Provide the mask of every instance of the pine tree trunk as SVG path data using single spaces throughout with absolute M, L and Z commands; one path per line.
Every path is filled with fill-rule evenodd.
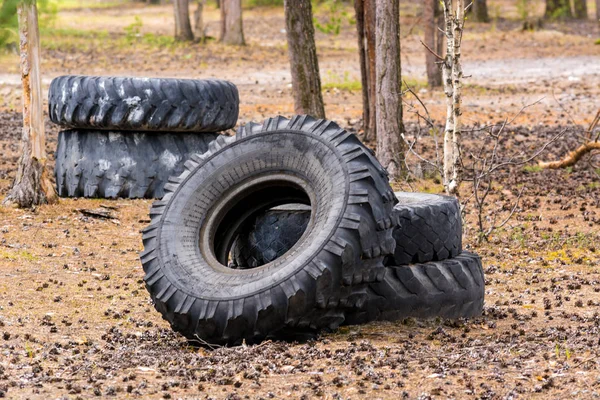
M 574 15 L 576 19 L 580 19 L 584 20 L 588 19 L 587 0 L 575 0 L 573 1 L 574 9 Z
M 194 32 L 195 40 L 201 43 L 205 42 L 205 27 L 203 19 L 203 12 L 206 0 L 198 0 L 196 10 L 194 14 L 195 23 L 194 26 Z
M 548 18 L 572 18 L 573 16 L 571 9 L 570 2 L 569 0 L 546 0 L 546 4 L 545 17 Z
M 472 11 L 474 20 L 480 22 L 489 22 L 489 17 L 487 5 L 487 1 L 485 0 L 473 0 Z
M 226 44 L 231 45 L 245 45 L 245 41 L 243 31 L 242 9 L 241 0 L 221 0 L 221 41 Z
M 365 22 L 366 53 L 367 65 L 366 63 L 368 79 L 369 99 L 368 105 L 369 109 L 369 119 L 365 128 L 365 139 L 370 140 L 375 139 L 377 135 L 376 102 L 376 4 L 376 0 L 364 0 Z
M 435 47 L 436 52 L 439 56 L 444 57 L 446 44 L 445 43 L 446 38 L 444 33 L 445 26 L 444 15 L 439 1 L 434 1 L 435 13 L 435 21 L 437 26 L 436 31 L 437 31 L 436 48 Z
M 401 98 L 401 75 L 399 13 L 399 0 L 377 0 L 376 27 L 376 81 L 377 99 L 376 103 L 377 127 L 377 157 L 393 178 L 401 177 L 405 171 L 405 163 L 404 159 L 406 148 L 403 137 L 404 129 L 402 118 L 403 114 Z
M 370 118 L 369 99 L 369 87 L 367 63 L 366 47 L 364 6 L 364 0 L 355 0 L 354 4 L 355 6 L 355 14 L 357 31 L 359 58 L 361 77 L 362 100 L 363 110 L 363 120 L 364 136 L 367 140 L 369 135 L 367 129 L 368 122 Z
M 190 41 L 194 40 L 194 38 L 191 26 L 189 14 L 189 0 L 173 0 L 175 20 L 175 39 L 185 41 Z
M 43 114 L 43 100 L 41 84 L 39 34 L 37 15 L 37 7 L 35 2 L 21 2 L 18 6 L 21 68 L 23 89 L 23 123 L 21 151 L 22 151 L 16 176 L 12 186 L 4 202 L 6 204 L 16 204 L 21 207 L 27 207 L 47 203 L 53 203 L 57 202 L 57 196 L 46 170 L 45 136 Z
M 319 118 L 324 118 L 325 116 L 318 62 L 315 43 L 311 4 L 311 0 L 285 0 L 284 5 L 288 45 L 292 79 L 292 86 L 296 114 L 307 114 Z
M 440 87 L 442 82 L 441 70 L 437 57 L 430 51 L 436 51 L 437 25 L 435 15 L 435 5 L 438 0 L 425 0 L 423 21 L 424 25 L 424 43 L 430 48 L 425 50 L 426 62 L 426 66 L 428 85 L 431 87 Z

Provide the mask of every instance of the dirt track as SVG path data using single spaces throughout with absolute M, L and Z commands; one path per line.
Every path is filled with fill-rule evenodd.
M 519 166 L 500 173 L 494 183 L 495 190 L 483 219 L 506 216 L 522 187 L 526 188 L 514 218 L 487 243 L 477 244 L 475 209 L 468 207 L 465 245 L 483 256 L 487 283 L 485 315 L 472 321 L 408 321 L 345 327 L 306 343 L 266 342 L 260 345 L 214 350 L 193 347 L 172 332 L 151 305 L 143 284 L 138 252 L 141 248 L 140 231 L 148 222 L 149 201 L 63 200 L 60 204 L 26 211 L 0 207 L 0 393 L 9 398 L 89 398 L 98 396 L 160 398 L 290 398 L 495 398 L 584 399 L 600 397 L 600 189 L 598 157 L 567 170 L 545 171 Z M 513 21 L 500 22 L 495 32 L 485 25 L 473 25 L 466 65 L 473 70 L 473 84 L 465 89 L 465 117 L 469 126 L 480 127 L 513 116 L 523 106 L 544 97 L 543 102 L 531 108 L 510 127 L 499 151 L 502 156 L 535 150 L 555 134 L 566 129 L 565 138 L 552 146 L 542 158 L 555 159 L 576 145 L 597 106 L 600 77 L 597 49 L 583 33 L 591 30 L 574 24 L 531 34 L 516 34 Z M 192 77 L 225 76 L 240 84 L 243 104 L 240 122 L 292 111 L 286 55 L 279 39 L 259 47 L 255 41 L 248 49 L 222 49 L 216 44 L 181 49 L 133 51 L 119 48 L 107 55 L 104 44 L 94 44 L 87 51 L 62 49 L 44 52 L 47 77 L 70 73 L 174 75 Z M 9 110 L 18 107 L 17 80 L 0 85 L 0 197 L 4 197 L 17 166 L 20 115 Z M 352 27 L 345 27 L 339 38 L 319 34 L 324 81 L 342 80 L 346 70 L 351 78 L 356 70 Z M 360 93 L 333 88 L 325 92 L 328 116 L 353 130 L 360 127 Z M 261 9 L 248 13 L 249 38 L 268 38 L 277 32 L 282 17 Z M 414 34 L 405 39 L 405 71 L 419 73 L 422 51 Z M 86 217 L 77 210 L 104 205 L 116 206 L 117 221 Z M 421 91 L 420 95 L 438 121 L 444 111 L 441 91 Z M 115 11 L 97 18 L 97 23 L 120 33 L 133 17 L 115 18 Z M 491 145 L 479 130 L 465 134 L 467 152 Z M 149 30 L 156 26 L 170 33 L 170 25 L 160 25 L 169 8 L 160 8 L 143 27 Z M 435 177 L 411 183 L 413 189 L 439 193 L 440 184 Z M 52 160 L 58 128 L 48 124 L 48 151 Z M 416 132 L 415 116 L 407 106 L 410 133 Z M 421 153 L 432 156 L 433 144 L 426 138 Z M 519 54 L 511 56 L 516 42 L 523 44 Z M 14 59 L 0 59 L 0 65 L 14 65 Z M 73 11 L 72 15 L 86 16 L 88 11 Z M 562 59 L 549 56 L 562 51 Z

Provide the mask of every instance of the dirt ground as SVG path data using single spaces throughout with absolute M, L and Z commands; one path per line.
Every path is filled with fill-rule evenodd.
M 250 399 L 287 398 L 374 398 L 588 399 L 600 397 L 600 157 L 594 157 L 563 171 L 540 171 L 534 163 L 502 170 L 496 177 L 483 221 L 506 218 L 520 190 L 524 190 L 512 221 L 492 234 L 489 242 L 477 243 L 477 210 L 467 203 L 465 247 L 482 255 L 486 277 L 485 315 L 469 321 L 418 321 L 378 322 L 363 326 L 346 326 L 304 343 L 276 342 L 214 350 L 194 347 L 172 332 L 154 309 L 143 284 L 138 252 L 142 249 L 140 230 L 147 224 L 150 201 L 62 199 L 59 205 L 24 210 L 0 207 L 0 396 L 11 398 L 74 398 L 107 397 Z M 540 101 L 523 112 L 506 130 L 498 152 L 505 159 L 514 154 L 530 154 L 560 132 L 564 135 L 540 157 L 553 160 L 577 145 L 600 105 L 600 47 L 593 44 L 600 31 L 595 23 L 546 23 L 544 31 L 520 32 L 513 2 L 505 1 L 491 24 L 469 24 L 465 36 L 465 73 L 471 76 L 464 91 L 467 155 L 492 148 L 482 128 L 515 116 L 523 106 Z M 203 45 L 172 45 L 152 33 L 168 35 L 172 28 L 170 7 L 101 9 L 76 9 L 59 13 L 53 29 L 45 40 L 43 69 L 46 86 L 53 77 L 64 74 L 140 75 L 230 79 L 239 86 L 242 100 L 240 123 L 293 112 L 281 10 L 256 8 L 245 13 L 247 48 L 228 48 L 213 42 Z M 317 34 L 328 117 L 360 134 L 361 111 L 354 27 L 344 20 L 340 35 Z M 0 61 L 0 197 L 5 196 L 16 170 L 21 117 L 16 55 L 3 54 Z M 418 7 L 403 5 L 403 60 L 406 77 L 438 123 L 443 122 L 444 103 L 443 92 L 424 88 L 424 55 L 419 43 Z M 397 188 L 441 192 L 436 175 L 426 174 L 423 179 L 395 184 Z M 406 119 L 410 139 L 418 131 L 416 99 L 406 94 Z M 112 207 L 115 219 L 97 219 L 82 214 L 79 210 Z M 51 165 L 59 128 L 47 122 L 48 150 Z M 427 157 L 433 156 L 433 140 L 427 135 L 416 150 Z M 138 35 L 128 39 L 125 28 L 135 22 L 135 15 L 143 21 Z M 208 11 L 209 35 L 217 35 L 218 11 Z M 317 18 L 327 20 L 327 10 L 318 10 Z M 418 170 L 416 157 L 409 157 L 410 167 Z M 469 198 L 469 183 L 463 186 L 463 199 Z

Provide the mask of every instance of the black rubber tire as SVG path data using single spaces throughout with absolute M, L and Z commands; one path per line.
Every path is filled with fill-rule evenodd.
M 393 257 L 388 258 L 387 265 L 401 265 L 443 260 L 454 257 L 462 251 L 462 223 L 459 202 L 453 197 L 421 193 L 396 192 L 395 194 L 399 202 L 393 210 L 399 222 L 394 231 L 393 236 L 396 241 L 396 249 Z M 242 229 L 234 248 L 234 263 L 240 269 L 284 253 L 298 240 L 310 218 L 310 210 L 292 207 L 285 210 L 269 210 L 256 217 L 255 221 Z
M 49 115 L 53 123 L 69 128 L 145 131 L 183 132 L 218 132 L 233 128 L 237 122 L 239 110 L 239 96 L 236 86 L 230 82 L 219 80 L 200 80 L 153 78 L 69 76 L 60 76 L 52 81 L 49 91 Z
M 396 193 L 399 203 L 394 207 L 394 212 L 398 219 L 399 224 L 393 235 L 396 242 L 396 248 L 393 259 L 390 259 L 390 265 L 402 265 L 435 261 L 440 261 L 457 256 L 462 250 L 462 222 L 459 201 L 454 197 L 422 193 L 409 193 L 402 192 Z
M 483 307 L 485 292 L 485 282 L 480 256 L 465 251 L 451 259 L 407 266 L 399 266 L 387 267 L 383 281 L 368 285 L 368 300 L 360 310 L 346 313 L 346 324 L 359 324 L 377 320 L 398 320 L 410 317 L 421 318 L 433 318 L 438 317 L 454 319 L 475 317 L 481 315 Z
M 252 268 L 272 261 L 286 253 L 299 240 L 306 229 L 310 220 L 310 207 L 299 204 L 297 205 L 276 207 L 258 215 L 241 229 L 232 249 L 233 268 Z
M 345 321 L 338 305 L 361 302 L 353 298 L 353 287 L 383 279 L 383 258 L 394 251 L 392 211 L 396 201 L 384 170 L 371 153 L 355 136 L 329 121 L 297 116 L 289 120 L 281 117 L 269 119 L 262 124 L 249 124 L 239 129 L 235 137 L 221 136 L 211 143 L 209 151 L 186 162 L 186 170 L 164 187 L 167 192 L 162 200 L 154 203 L 150 212 L 152 223 L 143 232 L 144 251 L 141 255 L 146 284 L 156 308 L 175 330 L 193 340 L 218 344 L 236 344 L 242 341 L 255 342 L 278 330 L 335 328 Z M 242 270 L 227 268 L 229 250 L 241 224 L 257 212 L 288 203 L 310 203 L 314 214 L 304 235 L 292 249 L 273 262 L 257 268 Z
M 171 175 L 183 173 L 183 162 L 196 153 L 203 153 L 208 149 L 208 145 L 219 135 L 215 134 L 171 133 L 157 133 L 143 132 L 129 133 L 87 130 L 69 130 L 59 132 L 57 149 L 55 156 L 55 173 L 57 192 L 62 197 L 123 198 L 161 198 L 164 194 L 164 186 Z

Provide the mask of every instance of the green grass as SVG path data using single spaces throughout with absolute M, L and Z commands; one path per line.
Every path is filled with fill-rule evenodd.
M 528 165 L 523 167 L 523 171 L 527 173 L 535 173 L 540 172 L 544 169 L 541 166 L 537 165 Z
M 99 9 L 116 7 L 121 6 L 127 4 L 134 4 L 134 2 L 130 0 L 58 0 L 54 0 L 60 10 L 71 10 L 84 8 L 95 9 Z

